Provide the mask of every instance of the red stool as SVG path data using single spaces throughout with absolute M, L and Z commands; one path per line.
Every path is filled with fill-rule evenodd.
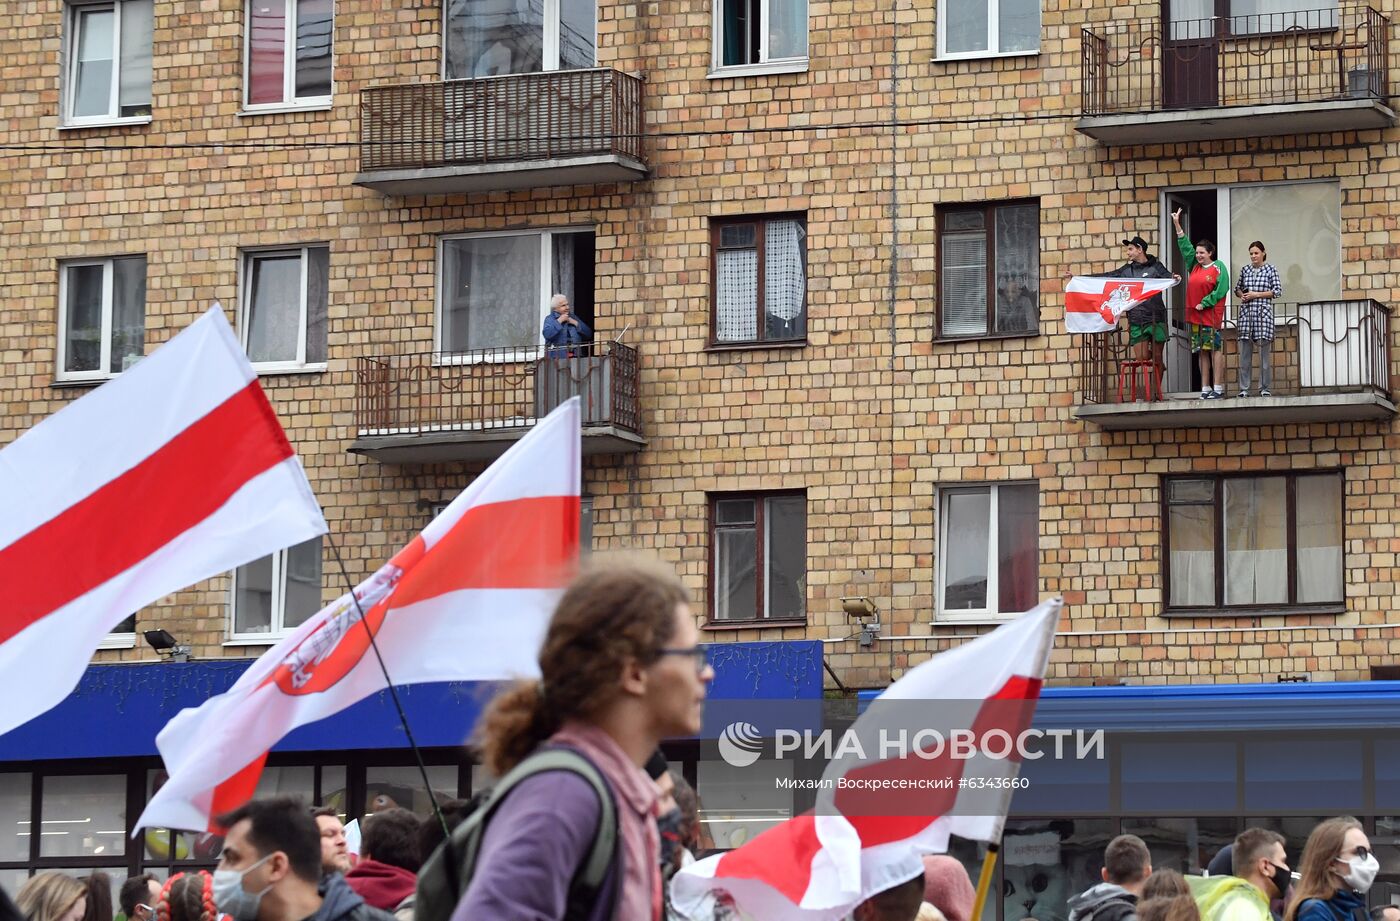
M 1162 399 L 1160 370 L 1151 358 L 1139 360 L 1124 360 L 1120 362 L 1118 388 L 1119 403 L 1124 402 L 1125 378 L 1130 396 L 1129 401 L 1137 402 L 1137 371 L 1142 370 L 1144 400 L 1151 401 Z M 1154 397 L 1154 384 L 1156 396 Z

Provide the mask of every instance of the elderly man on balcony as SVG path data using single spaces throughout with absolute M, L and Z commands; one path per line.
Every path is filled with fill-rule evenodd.
M 561 294 L 555 294 L 551 300 L 551 311 L 544 321 L 542 333 L 545 342 L 549 347 L 547 354 L 552 358 L 567 358 L 576 357 L 572 347 L 580 346 L 592 340 L 593 333 L 586 323 L 572 315 L 568 298 Z

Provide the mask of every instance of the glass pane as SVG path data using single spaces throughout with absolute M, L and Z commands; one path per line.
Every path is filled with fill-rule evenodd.
M 538 72 L 543 69 L 543 3 L 508 0 L 447 0 L 446 25 L 446 79 L 469 79 L 506 74 Z
M 1115 834 L 1116 821 L 1106 819 L 1022 819 L 1008 821 L 1002 841 L 1003 881 L 1003 917 L 1009 921 L 1033 918 L 1043 921 L 1063 921 L 1067 914 L 1066 901 L 1101 880 L 1100 871 L 1104 849 Z
M 1286 515 L 1286 480 L 1282 477 L 1232 478 L 1224 481 L 1226 562 L 1225 597 L 1226 605 L 1287 602 L 1288 562 Z
M 984 232 L 944 232 L 942 244 L 942 276 L 940 288 L 940 312 L 942 333 L 948 336 L 985 334 L 987 330 L 986 251 L 986 237 Z
M 114 258 L 112 326 L 109 370 L 114 373 L 125 371 L 144 356 L 144 312 L 146 292 L 146 257 Z
M 721 620 L 754 619 L 757 615 L 757 594 L 755 574 L 757 542 L 755 529 L 726 528 L 715 532 L 716 548 L 715 618 Z
M 273 601 L 272 586 L 273 556 L 267 556 L 239 567 L 235 572 L 234 634 L 269 633 L 272 628 L 272 609 Z
M 289 629 L 299 625 L 320 609 L 322 581 L 321 576 L 322 548 L 322 537 L 317 537 L 289 548 L 287 554 L 285 597 L 285 606 L 283 614 L 283 628 Z
M 767 534 L 765 553 L 767 568 L 767 618 L 800 618 L 805 616 L 806 556 L 806 496 L 783 496 L 766 499 L 765 518 Z
M 1199 39 L 1212 36 L 1215 31 L 1214 12 L 1215 0 L 1168 0 L 1168 17 L 1171 23 L 1172 40 L 1177 41 Z
M 255 789 L 255 798 L 285 795 L 298 797 L 308 804 L 312 802 L 314 794 L 314 766 L 283 766 L 281 767 L 265 767 Z
M 0 861 L 24 861 L 29 859 L 29 839 L 26 833 L 31 817 L 31 799 L 32 779 L 29 773 L 0 773 Z
M 329 250 L 325 247 L 312 247 L 307 250 L 308 261 L 307 272 L 307 321 L 305 361 L 309 364 L 324 364 L 327 358 L 327 329 Z
M 249 359 L 254 362 L 297 362 L 301 317 L 301 256 L 296 254 L 271 256 L 261 255 L 251 257 L 251 272 L 248 315 L 247 350 Z
M 1338 183 L 1308 183 L 1302 184 L 1233 187 L 1230 191 L 1230 232 L 1233 278 L 1248 261 L 1248 244 L 1256 240 L 1265 243 L 1269 261 L 1278 269 L 1285 301 L 1296 303 L 1340 299 L 1341 293 L 1340 189 Z M 1303 0 L 1316 8 L 1318 0 Z
M 758 338 L 757 312 L 758 258 L 756 249 L 726 249 L 718 252 L 716 257 L 715 328 L 717 340 L 721 342 L 740 342 L 753 341 Z
M 985 230 L 985 213 L 981 210 L 954 210 L 943 214 L 943 226 L 945 231 L 955 232 L 960 231 Z
M 769 0 L 768 50 L 767 61 L 806 57 L 808 52 L 808 17 L 807 0 Z
M 988 50 L 989 16 L 989 6 L 992 0 L 943 0 L 940 8 L 945 20 L 945 53 L 952 54 Z
M 332 37 L 333 31 L 332 0 L 296 0 L 296 97 L 301 98 L 329 96 L 331 92 Z
M 1231 16 L 1230 30 L 1232 34 L 1239 35 L 1282 32 L 1288 30 L 1331 30 L 1337 27 L 1337 0 L 1231 0 L 1230 8 Z
M 399 807 L 408 809 L 421 817 L 431 814 L 431 804 L 423 785 L 422 777 L 417 766 L 366 767 L 366 801 L 361 820 L 365 816 L 391 808 Z M 439 765 L 426 768 L 438 803 L 457 797 L 458 787 L 456 765 Z
M 75 84 L 72 94 L 72 114 L 76 117 L 106 116 L 112 113 L 112 88 L 115 42 L 115 13 L 110 9 L 97 8 L 88 10 L 80 9 L 75 13 L 76 39 L 74 46 L 75 70 Z
M 1208 818 L 1124 818 L 1122 832 L 1142 838 L 1152 856 L 1152 869 L 1169 868 L 1185 875 L 1200 875 L 1220 849 L 1232 843 L 1238 832 L 1237 820 L 1231 817 L 1212 817 Z
M 1027 52 L 1039 50 L 1040 16 L 1040 0 L 999 0 L 999 41 L 1000 51 L 1004 53 Z
M 66 299 L 66 316 L 64 370 L 69 372 L 98 371 L 101 367 L 102 309 L 104 265 L 67 266 Z
M 151 114 L 152 39 L 153 29 L 153 0 L 125 0 L 121 7 L 119 89 L 119 113 L 123 118 Z
M 697 804 L 701 833 L 701 849 L 730 849 L 738 847 L 764 831 L 790 818 L 793 814 L 792 791 L 779 786 L 778 780 L 793 778 L 794 760 L 765 760 L 738 769 L 721 760 L 700 760 L 697 765 Z
M 1210 480 L 1185 480 L 1177 479 L 1168 481 L 1168 498 L 1170 502 L 1195 502 L 1214 503 L 1214 482 Z
M 947 490 L 944 499 L 944 545 L 941 549 L 944 557 L 943 610 L 986 610 L 989 554 L 989 541 L 991 492 L 989 488 Z
M 805 336 L 805 278 L 806 262 L 805 243 L 806 231 L 802 220 L 774 220 L 767 223 L 765 229 L 765 339 L 793 339 Z
M 756 224 L 727 224 L 720 227 L 720 247 L 725 248 L 748 248 L 757 246 Z
M 1308 740 L 1295 738 L 1285 741 L 1248 741 L 1244 743 L 1245 767 L 1245 809 L 1250 810 L 1276 810 L 1282 813 L 1313 811 L 1334 814 L 1356 812 L 1362 808 L 1364 788 L 1362 782 L 1362 741 L 1327 739 Z
M 215 862 L 221 850 L 223 840 L 221 836 L 205 832 L 172 831 L 165 829 L 147 829 L 142 832 L 143 863 L 147 871 L 156 872 L 154 865 L 190 861 L 206 864 Z M 167 773 L 162 769 L 148 770 L 146 795 L 147 803 L 168 779 Z M 171 842 L 173 837 L 175 846 L 172 853 Z
M 1244 820 L 1245 827 L 1257 827 L 1266 828 L 1277 832 L 1285 838 L 1285 851 L 1289 861 L 1288 865 L 1296 871 L 1297 865 L 1309 835 L 1316 826 L 1328 816 L 1287 816 L 1285 817 L 1249 817 Z
M 1177 607 L 1210 606 L 1215 603 L 1215 535 L 1213 505 L 1171 505 L 1168 514 L 1168 532 L 1170 543 L 1170 568 L 1169 605 Z
M 593 502 L 591 497 L 583 497 L 580 501 L 580 517 L 579 540 L 580 557 L 584 558 L 591 554 L 593 547 Z
M 560 0 L 560 28 L 559 69 L 577 69 L 594 67 L 596 63 L 595 38 L 596 26 L 596 0 Z
M 1297 549 L 1296 567 L 1298 603 L 1343 601 L 1343 553 L 1342 546 L 1343 480 L 1340 474 L 1298 477 L 1295 482 Z
M 133 614 L 116 625 L 110 632 L 113 634 L 131 634 L 135 632 L 136 616 L 137 615 Z
M 10 894 L 16 894 L 29 877 L 29 871 L 24 869 L 0 869 L 0 887 Z
M 1131 742 L 1121 746 L 1122 807 L 1125 811 L 1151 814 L 1191 809 L 1205 812 L 1230 814 L 1237 810 L 1236 778 L 1237 774 L 1236 746 L 1230 742 Z
M 1013 485 L 998 487 L 998 520 L 997 524 L 999 600 L 998 611 L 1002 613 L 1025 612 L 1035 606 L 1039 595 L 1038 572 L 1038 488 L 1034 485 Z
M 1375 821 L 1375 832 L 1369 836 L 1373 852 L 1380 863 L 1380 871 L 1370 893 L 1372 904 L 1400 904 L 1400 816 L 1378 816 Z
M 756 508 L 755 499 L 727 499 L 717 501 L 715 505 L 715 516 L 717 524 L 751 524 L 755 522 Z
M 47 857 L 100 856 L 121 857 L 125 852 L 126 830 L 126 775 L 81 775 L 77 776 L 46 776 L 42 780 L 41 826 L 40 855 Z
M 320 786 L 321 796 L 318 805 L 330 806 L 336 809 L 342 821 L 346 821 L 349 812 L 347 796 L 347 772 L 345 766 L 330 765 L 321 767 Z
M 285 89 L 286 0 L 250 0 L 248 28 L 249 67 L 247 95 L 249 104 L 276 104 L 284 101 Z
M 997 290 L 996 323 L 998 332 L 1035 332 L 1038 328 L 1039 292 L 1038 288 L 1040 231 L 1038 204 L 997 208 L 995 219 L 996 226 L 995 265 Z
M 722 65 L 729 66 L 759 63 L 760 10 L 761 0 L 722 0 Z
M 443 320 L 442 349 L 452 352 L 492 348 L 528 348 L 540 343 L 540 329 L 543 317 L 540 290 L 540 236 L 530 234 L 486 237 L 446 241 L 444 245 Z

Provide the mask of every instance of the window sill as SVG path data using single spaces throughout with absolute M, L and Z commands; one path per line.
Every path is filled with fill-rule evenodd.
M 1283 606 L 1245 609 L 1212 607 L 1208 608 L 1164 608 L 1161 615 L 1165 618 L 1229 618 L 1233 619 L 1307 615 L 1338 616 L 1347 613 L 1346 605 L 1342 603 L 1311 606 Z
M 1010 622 L 1019 616 L 1019 613 L 1005 615 L 990 613 L 980 613 L 963 616 L 945 613 L 936 614 L 934 621 L 929 622 L 931 627 L 968 626 L 999 626 Z M 893 640 L 899 637 L 888 637 Z
M 715 80 L 775 74 L 787 74 L 806 73 L 809 69 L 809 58 L 804 58 L 770 63 L 716 67 L 706 75 L 708 80 Z
M 273 646 L 285 639 L 290 634 L 285 633 L 281 634 L 268 634 L 255 637 L 239 638 L 234 638 L 226 640 L 221 644 L 223 648 L 236 647 L 261 646 L 266 647 Z
M 120 127 L 149 125 L 152 121 L 152 115 L 121 118 L 117 118 L 86 122 L 69 122 L 58 125 L 58 131 L 72 131 L 113 127 Z
M 100 641 L 96 648 L 100 650 L 115 650 L 136 648 L 136 635 L 132 633 L 109 634 Z
M 119 375 L 111 375 L 100 378 L 68 379 L 57 378 L 52 383 L 53 388 L 62 389 L 91 388 L 100 386 L 116 378 Z
M 1000 52 L 970 52 L 938 55 L 933 58 L 933 63 L 955 63 L 963 61 L 969 61 L 1014 58 L 1027 58 L 1039 56 L 1041 53 L 1040 48 L 1032 51 Z
M 799 339 L 775 341 L 760 341 L 736 343 L 709 343 L 701 351 L 717 353 L 756 350 L 798 350 L 806 347 L 811 343 L 805 338 Z
M 806 627 L 808 622 L 804 619 L 761 619 L 729 621 L 713 621 L 705 623 L 700 627 L 704 631 L 712 631 L 719 632 L 746 629 L 759 629 L 773 627 Z
M 934 337 L 933 344 L 953 344 L 967 342 L 1031 339 L 1040 338 L 1043 334 L 1039 331 L 1033 332 L 1017 332 L 984 334 L 961 336 L 947 336 L 939 335 Z
M 262 107 L 245 107 L 236 114 L 239 118 L 275 114 L 329 111 L 334 107 L 330 100 L 318 101 L 310 103 L 287 105 L 281 105 Z
M 309 375 L 325 373 L 328 369 L 328 365 L 323 364 L 317 365 L 295 366 L 263 365 L 254 364 L 253 367 L 256 374 L 260 377 L 287 375 Z

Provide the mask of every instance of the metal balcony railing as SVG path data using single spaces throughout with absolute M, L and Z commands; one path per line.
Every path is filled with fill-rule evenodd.
M 386 357 L 360 357 L 356 373 L 355 416 L 360 435 L 404 435 L 526 428 L 574 395 L 582 397 L 582 421 L 585 426 L 611 425 L 641 435 L 638 393 L 638 350 L 614 341 L 560 349 L 544 346 L 521 348 L 500 348 L 453 352 L 432 352 Z
M 1368 392 L 1390 399 L 1390 310 L 1373 299 L 1300 303 L 1275 302 L 1276 335 L 1269 347 L 1272 365 L 1271 395 L 1276 399 L 1336 393 Z M 1120 402 L 1120 368 L 1133 354 L 1123 334 L 1082 335 L 1078 366 L 1080 402 L 1090 404 L 1115 404 Z M 1226 385 L 1230 394 L 1238 391 L 1239 350 L 1234 321 L 1225 322 Z M 1168 360 L 1184 360 L 1194 363 L 1197 359 L 1183 345 L 1168 343 Z M 1169 372 L 1164 386 L 1170 399 L 1172 389 L 1171 378 L 1189 379 L 1189 368 Z M 1253 362 L 1252 393 L 1257 394 L 1260 384 L 1260 361 L 1257 353 Z M 1146 388 L 1138 378 L 1137 392 L 1142 395 Z M 1173 336 L 1184 336 L 1179 329 Z
M 1389 18 L 1369 6 L 1344 4 L 1323 9 L 1174 21 L 1146 18 L 1106 23 L 1082 29 L 1082 114 L 1088 116 L 1253 105 L 1288 104 L 1366 98 L 1389 104 Z
M 615 153 L 642 161 L 641 79 L 606 68 L 507 75 L 478 79 L 365 88 L 361 98 L 361 170 L 366 171 L 433 168 L 462 164 L 512 163 Z

